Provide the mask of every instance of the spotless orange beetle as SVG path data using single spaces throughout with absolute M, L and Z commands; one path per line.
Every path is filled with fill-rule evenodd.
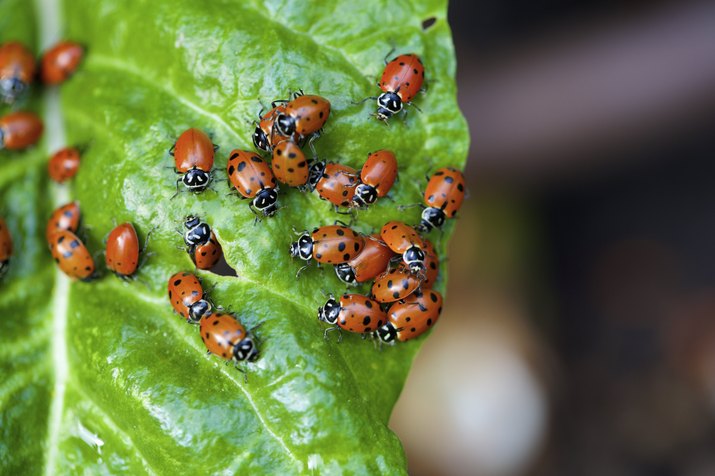
M 0 101 L 11 104 L 23 96 L 29 87 L 33 80 L 36 66 L 34 57 L 26 47 L 20 42 L 12 41 L 0 45 Z
M 44 127 L 42 122 L 36 114 L 28 112 L 14 112 L 0 117 L 0 150 L 4 148 L 10 150 L 20 150 L 34 145 L 41 137 Z
M 174 156 L 175 164 L 175 170 L 177 174 L 182 174 L 182 176 L 177 182 L 177 193 L 178 191 L 178 184 L 180 180 L 188 190 L 194 192 L 201 192 L 207 188 L 211 180 L 211 172 L 214 162 L 214 155 L 217 148 L 206 133 L 196 128 L 190 128 L 181 134 L 169 152 Z
M 75 176 L 79 169 L 80 163 L 80 153 L 78 149 L 74 147 L 66 147 L 55 152 L 48 163 L 48 173 L 51 179 L 58 183 L 62 183 Z
M 140 264 L 139 260 L 140 248 L 139 241 L 134 225 L 128 222 L 119 225 L 112 230 L 109 235 L 107 240 L 105 256 L 105 263 L 108 269 L 112 271 L 120 278 L 126 279 L 132 276 L 137 270 Z M 146 235 L 148 240 L 149 234 Z
M 48 85 L 55 85 L 63 82 L 73 75 L 80 63 L 84 55 L 84 49 L 80 44 L 69 41 L 61 41 L 54 46 L 43 55 L 41 62 L 41 73 L 42 81 Z

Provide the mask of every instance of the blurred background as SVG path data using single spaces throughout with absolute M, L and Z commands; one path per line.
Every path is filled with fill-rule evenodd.
M 715 66 L 715 3 L 690 1 L 536 0 L 452 0 L 449 11 L 458 55 L 459 100 L 471 128 L 472 145 L 466 171 L 471 197 L 464 206 L 449 254 L 450 281 L 444 315 L 418 356 L 390 425 L 404 442 L 412 475 L 610 475 L 715 475 Z

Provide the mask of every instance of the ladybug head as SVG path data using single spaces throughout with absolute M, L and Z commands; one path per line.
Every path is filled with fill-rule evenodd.
M 184 239 L 187 246 L 203 245 L 209 241 L 211 237 L 211 230 L 208 224 L 201 222 L 197 217 L 188 217 L 185 225 L 188 230 L 184 235 Z
M 422 211 L 421 218 L 421 223 L 415 228 L 420 232 L 428 232 L 435 228 L 440 229 L 443 225 L 446 219 L 445 213 L 441 209 L 433 207 L 427 207 Z
M 348 284 L 356 284 L 356 278 L 354 270 L 348 263 L 342 263 L 334 266 L 336 274 L 340 280 Z
M 211 313 L 212 306 L 207 300 L 202 299 L 192 304 L 189 308 L 189 323 L 198 323 L 201 319 L 203 317 Z
M 377 102 L 378 109 L 376 114 L 378 119 L 383 120 L 387 120 L 393 115 L 399 113 L 402 109 L 403 105 L 402 100 L 398 94 L 394 92 L 384 92 L 378 97 Z
M 206 189 L 211 179 L 210 172 L 201 170 L 194 167 L 185 173 L 182 179 L 183 184 L 189 191 L 196 192 L 200 192 Z
M 258 356 L 258 350 L 253 340 L 249 335 L 242 340 L 238 343 L 234 345 L 233 352 L 233 356 L 236 361 L 245 361 L 243 360 L 254 361 Z
M 278 194 L 276 190 L 272 188 L 265 188 L 260 191 L 252 201 L 252 205 L 265 216 L 271 216 L 275 214 L 277 210 L 277 205 Z
M 262 150 L 268 152 L 270 151 L 270 145 L 267 136 L 260 126 L 257 126 L 254 132 L 252 137 L 254 145 L 257 149 Z
M 425 270 L 425 253 L 420 247 L 413 245 L 404 252 L 403 256 L 403 260 L 410 270 L 414 273 L 423 273 Z
M 192 215 L 185 217 L 185 228 L 190 229 L 194 228 L 199 225 L 200 221 L 200 218 Z
M 310 260 L 312 258 L 312 254 L 313 242 L 308 232 L 304 232 L 299 238 L 296 242 L 291 243 L 290 250 L 291 257 L 297 257 L 306 261 Z
M 352 200 L 357 207 L 363 208 L 373 203 L 377 200 L 377 192 L 375 188 L 369 185 L 361 183 L 355 188 L 355 193 Z
M 386 324 L 380 327 L 375 331 L 374 335 L 378 338 L 383 342 L 388 343 L 392 343 L 396 340 L 397 336 L 397 330 L 392 323 L 388 322 Z
M 335 324 L 337 320 L 340 313 L 341 307 L 338 301 L 336 301 L 333 297 L 329 297 L 331 298 L 326 302 L 324 306 L 318 309 L 318 320 L 331 324 Z
M 15 77 L 0 79 L 0 98 L 6 103 L 10 104 L 12 103 L 23 94 L 26 88 L 26 83 Z
M 289 137 L 293 135 L 296 129 L 296 123 L 295 119 L 291 116 L 284 114 L 279 114 L 275 120 L 274 125 L 277 129 L 278 133 L 283 136 Z
M 309 191 L 313 191 L 316 187 L 324 172 L 326 165 L 326 161 L 316 161 L 310 166 L 309 171 L 309 176 L 307 184 Z

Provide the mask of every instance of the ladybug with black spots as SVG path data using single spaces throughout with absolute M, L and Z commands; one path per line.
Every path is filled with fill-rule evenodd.
M 54 85 L 59 84 L 65 81 L 74 74 L 84 56 L 84 49 L 79 43 L 68 41 L 61 41 L 44 53 L 41 62 L 41 77 L 43 82 L 48 85 Z
M 313 134 L 318 134 L 327 121 L 331 110 L 331 104 L 326 98 L 316 95 L 305 95 L 301 93 L 295 93 L 295 98 L 287 103 L 284 111 L 278 113 L 274 123 L 272 134 L 291 137 L 296 133 L 300 139 Z
M 273 126 L 277 116 L 285 112 L 286 108 L 286 104 L 277 104 L 281 101 L 272 102 L 272 109 L 265 114 L 259 113 L 259 120 L 256 124 L 256 127 L 252 137 L 253 142 L 256 148 L 265 152 L 271 152 L 274 145 L 291 138 L 273 132 Z
M 331 225 L 316 228 L 310 233 L 306 231 L 301 233 L 297 241 L 291 243 L 290 248 L 291 257 L 296 257 L 309 262 L 298 271 L 297 276 L 307 267 L 311 259 L 315 259 L 318 263 L 337 264 L 348 262 L 362 251 L 365 241 L 361 235 L 347 226 Z
M 425 262 L 424 243 L 422 239 L 414 228 L 399 221 L 390 221 L 384 225 L 381 231 L 381 237 L 388 247 L 398 254 L 402 255 L 402 260 L 411 272 L 418 274 L 424 273 L 425 269 Z
M 395 57 L 392 61 L 387 61 L 378 85 L 383 92 L 377 97 L 366 98 L 377 100 L 377 111 L 375 115 L 378 119 L 386 122 L 392 116 L 402 111 L 405 104 L 410 104 L 417 93 L 421 91 L 424 80 L 424 67 L 419 56 L 415 54 L 405 54 Z
M 85 281 L 91 280 L 94 276 L 95 268 L 94 260 L 83 242 L 72 232 L 68 230 L 59 230 L 53 234 L 50 240 L 50 248 L 52 256 L 62 271 L 69 277 Z
M 447 218 L 454 218 L 461 206 L 465 196 L 465 184 L 464 177 L 461 171 L 451 167 L 445 167 L 437 170 L 429 179 L 424 195 L 424 203 L 426 207 L 422 210 L 421 221 L 417 228 L 421 232 L 428 232 L 435 228 L 440 229 L 444 224 Z
M 76 175 L 79 169 L 80 163 L 80 152 L 78 148 L 72 147 L 67 147 L 59 150 L 53 154 L 48 163 L 48 173 L 51 179 L 58 183 L 62 183 L 70 179 Z
M 379 150 L 369 154 L 367 159 L 360 172 L 360 180 L 355 189 L 354 195 L 352 199 L 352 205 L 359 208 L 365 208 L 376 201 L 378 197 L 383 197 L 387 195 L 394 183 L 397 177 L 397 163 L 396 158 L 393 152 L 388 150 Z
M 209 300 L 207 299 L 200 281 L 195 275 L 187 272 L 178 272 L 171 276 L 168 281 L 168 294 L 169 300 L 174 310 L 187 320 L 187 323 L 194 324 L 198 323 L 202 318 L 211 314 L 212 306 Z
M 75 201 L 61 206 L 54 210 L 48 221 L 46 228 L 46 238 L 49 245 L 52 235 L 59 230 L 68 230 L 76 233 L 79 227 L 80 219 L 80 212 L 79 203 Z
M 273 149 L 271 168 L 276 179 L 280 182 L 293 187 L 304 187 L 308 181 L 309 175 L 309 169 L 308 162 L 303 152 L 297 144 L 291 140 L 284 140 L 276 145 Z
M 275 177 L 269 165 L 259 156 L 255 153 L 241 150 L 232 150 L 227 163 L 227 170 L 229 182 L 244 199 L 251 199 L 249 206 L 256 216 L 262 215 L 266 217 L 273 216 L 277 211 L 278 189 Z
M 13 104 L 25 94 L 33 80 L 35 73 L 36 65 L 34 57 L 30 51 L 20 42 L 12 41 L 0 45 L 0 101 L 9 104 Z
M 0 217 L 0 278 L 2 278 L 6 273 L 9 267 L 10 260 L 13 252 L 13 244 L 11 235 L 4 218 Z
M 182 182 L 187 190 L 198 193 L 206 189 L 210 184 L 212 177 L 211 172 L 213 167 L 215 152 L 219 146 L 214 145 L 206 133 L 196 128 L 190 128 L 180 135 L 170 150 L 170 154 L 174 155 L 175 165 L 175 173 L 182 175 L 176 182 L 178 194 L 178 183 Z
M 345 293 L 337 300 L 331 295 L 327 302 L 318 309 L 318 320 L 334 325 L 323 332 L 326 339 L 329 332 L 335 330 L 339 332 L 338 341 L 342 340 L 342 329 L 353 333 L 368 334 L 374 332 L 386 322 L 387 318 L 379 303 L 361 294 L 351 294 Z
M 390 262 L 396 255 L 382 240 L 379 234 L 375 234 L 370 236 L 365 237 L 365 244 L 363 250 L 355 257 L 348 262 L 335 265 L 334 269 L 339 279 L 348 284 L 354 284 L 363 283 L 373 279 L 388 269 Z
M 195 246 L 191 255 L 193 261 L 198 269 L 207 270 L 212 268 L 216 265 L 223 255 L 222 248 L 213 231 L 211 231 L 210 239 L 207 243 Z
M 371 293 L 374 299 L 382 303 L 389 303 L 404 299 L 409 296 L 419 288 L 423 281 L 422 277 L 415 275 L 403 266 L 402 266 L 386 272 L 377 277 L 374 282 L 372 288 Z
M 419 290 L 407 298 L 393 305 L 388 312 L 387 322 L 374 333 L 375 337 L 386 343 L 393 343 L 397 341 L 406 341 L 420 336 L 434 325 L 441 315 L 443 299 L 440 293 L 434 290 Z
M 216 355 L 227 361 L 233 360 L 237 363 L 245 361 L 255 361 L 258 357 L 258 350 L 253 337 L 248 333 L 244 327 L 234 316 L 224 313 L 215 313 L 203 318 L 200 323 L 200 331 L 201 337 L 209 353 Z
M 37 143 L 41 136 L 44 128 L 43 123 L 36 114 L 28 112 L 14 112 L 0 117 L 0 150 L 4 149 L 11 150 L 20 150 L 25 149 Z
M 330 162 L 320 162 L 311 166 L 309 184 L 315 184 L 315 190 L 318 192 L 320 199 L 329 201 L 337 211 L 338 207 L 349 207 L 352 202 L 358 182 L 359 173 L 351 167 L 341 164 Z
M 183 234 L 185 245 L 192 251 L 196 246 L 207 244 L 211 237 L 211 228 L 207 223 L 202 222 L 200 218 L 192 215 L 186 217 L 184 225 L 187 231 Z

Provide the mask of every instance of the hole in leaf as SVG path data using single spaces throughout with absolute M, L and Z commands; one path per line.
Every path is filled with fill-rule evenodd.
M 237 273 L 226 261 L 224 256 L 222 255 L 218 262 L 210 269 L 207 271 L 214 273 L 218 275 L 223 276 L 238 277 Z
M 426 30 L 433 26 L 436 22 L 436 18 L 434 17 L 430 17 L 422 21 L 422 30 Z

